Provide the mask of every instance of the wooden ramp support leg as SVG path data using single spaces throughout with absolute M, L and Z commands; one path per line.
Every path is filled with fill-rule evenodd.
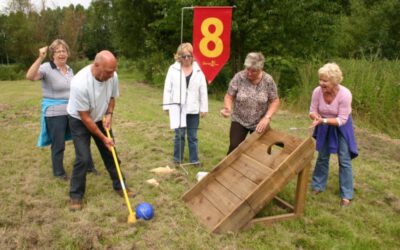
M 276 222 L 297 218 L 301 217 L 304 213 L 305 204 L 307 191 L 308 181 L 311 165 L 310 163 L 309 165 L 299 172 L 297 180 L 297 184 L 295 198 L 295 205 L 293 206 L 288 203 L 282 199 L 278 197 L 274 198 L 278 205 L 290 211 L 289 213 L 278 215 L 259 218 L 254 219 L 250 221 L 246 228 L 250 227 L 257 223 L 266 225 L 270 225 Z

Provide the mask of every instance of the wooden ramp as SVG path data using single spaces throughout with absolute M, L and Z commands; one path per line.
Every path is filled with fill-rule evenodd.
M 315 146 L 311 137 L 303 141 L 278 131 L 270 129 L 261 134 L 253 133 L 230 154 L 221 161 L 215 168 L 190 190 L 181 197 L 193 212 L 210 231 L 218 233 L 230 231 L 237 231 L 246 226 L 259 222 L 267 224 L 277 221 L 298 217 L 303 214 L 306 195 L 308 177 Z M 253 219 L 256 215 L 260 211 L 274 198 L 282 205 L 288 209 L 290 213 L 282 215 Z M 277 197 L 276 196 L 296 174 L 298 176 L 297 187 L 295 196 L 295 205 L 293 206 Z

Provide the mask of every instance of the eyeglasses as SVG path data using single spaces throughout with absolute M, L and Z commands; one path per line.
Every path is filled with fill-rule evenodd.
M 192 55 L 181 55 L 181 58 L 184 59 L 188 59 L 192 58 Z
M 246 70 L 248 73 L 255 74 L 259 72 L 259 69 L 256 69 L 249 67 L 247 68 L 246 69 Z
M 55 51 L 54 54 L 59 54 L 64 53 L 64 54 L 68 52 L 65 50 L 57 50 L 59 51 Z

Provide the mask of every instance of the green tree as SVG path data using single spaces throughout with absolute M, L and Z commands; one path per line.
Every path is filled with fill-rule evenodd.
M 117 53 L 125 56 L 129 58 L 136 58 L 148 54 L 145 48 L 145 43 L 148 31 L 148 24 L 154 19 L 154 6 L 147 0 L 112 0 L 112 11 L 114 23 L 113 29 L 115 37 L 113 39 L 113 43 L 117 51 Z
M 63 8 L 63 14 L 64 14 L 62 23 L 59 27 L 59 37 L 64 39 L 68 44 L 70 48 L 71 52 L 70 58 L 73 60 L 84 55 L 80 55 L 81 45 L 80 41 L 82 40 L 81 37 L 83 33 L 83 28 L 85 19 L 85 15 L 84 8 L 80 5 L 75 7 L 71 4 L 68 8 Z
M 112 39 L 113 35 L 111 31 L 113 27 L 118 27 L 114 23 L 112 12 L 112 4 L 111 0 L 100 0 L 92 2 L 86 13 L 86 21 L 84 25 L 83 32 L 84 36 L 82 37 L 83 41 L 83 48 L 85 55 L 91 59 L 93 59 L 98 51 L 105 49 L 109 50 L 114 51 L 114 47 L 112 43 Z
M 400 2 L 396 0 L 382 0 L 378 1 L 356 0 L 352 0 L 350 6 L 350 14 L 342 17 L 341 28 L 339 34 L 342 38 L 338 42 L 339 51 L 341 56 L 346 57 L 367 57 L 395 59 L 400 57 L 400 31 L 398 27 L 400 26 Z
M 22 12 L 14 12 L 10 13 L 4 26 L 5 34 L 7 38 L 6 49 L 11 62 L 17 62 L 28 65 L 31 60 L 31 45 L 33 40 L 31 34 L 32 29 L 33 31 L 33 23 L 29 22 L 27 15 Z

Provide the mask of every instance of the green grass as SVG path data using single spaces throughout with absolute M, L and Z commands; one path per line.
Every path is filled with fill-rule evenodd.
M 131 200 L 134 206 L 143 200 L 154 205 L 155 217 L 149 222 L 140 221 L 132 227 L 126 223 L 128 212 L 123 200 L 112 191 L 111 182 L 96 149 L 92 150 L 96 167 L 100 172 L 100 176 L 88 175 L 84 209 L 79 212 L 70 212 L 67 207 L 69 184 L 52 178 L 49 148 L 40 149 L 35 147 L 39 128 L 39 117 L 41 93 L 40 83 L 21 81 L 0 81 L 0 125 L 2 129 L 0 153 L 2 157 L 0 183 L 0 245 L 2 249 L 400 249 L 400 243 L 400 143 L 398 139 L 394 139 L 356 127 L 356 136 L 361 154 L 353 163 L 356 190 L 354 200 L 350 208 L 339 207 L 337 158 L 333 156 L 331 160 L 331 168 L 327 191 L 317 196 L 308 195 L 304 217 L 266 227 L 259 225 L 244 231 L 219 235 L 210 234 L 181 200 L 181 195 L 196 183 L 195 176 L 198 171 L 209 171 L 226 155 L 230 120 L 221 118 L 218 114 L 222 101 L 210 100 L 210 114 L 201 121 L 199 133 L 200 155 L 203 165 L 201 169 L 188 168 L 188 176 L 181 170 L 172 175 L 158 176 L 149 171 L 153 168 L 170 166 L 173 144 L 173 133 L 168 126 L 168 117 L 161 111 L 162 90 L 136 82 L 135 77 L 123 75 L 120 86 L 120 94 L 114 115 L 113 127 L 122 168 L 130 187 L 139 191 L 139 196 Z M 307 115 L 280 110 L 271 124 L 274 128 L 301 138 L 307 138 L 309 121 Z M 71 173 L 74 156 L 73 145 L 68 141 L 64 160 L 67 173 Z M 286 200 L 293 201 L 295 181 L 291 181 L 281 194 Z M 283 212 L 272 203 L 259 214 L 264 216 Z M 155 177 L 160 183 L 159 187 L 148 186 L 144 181 Z

